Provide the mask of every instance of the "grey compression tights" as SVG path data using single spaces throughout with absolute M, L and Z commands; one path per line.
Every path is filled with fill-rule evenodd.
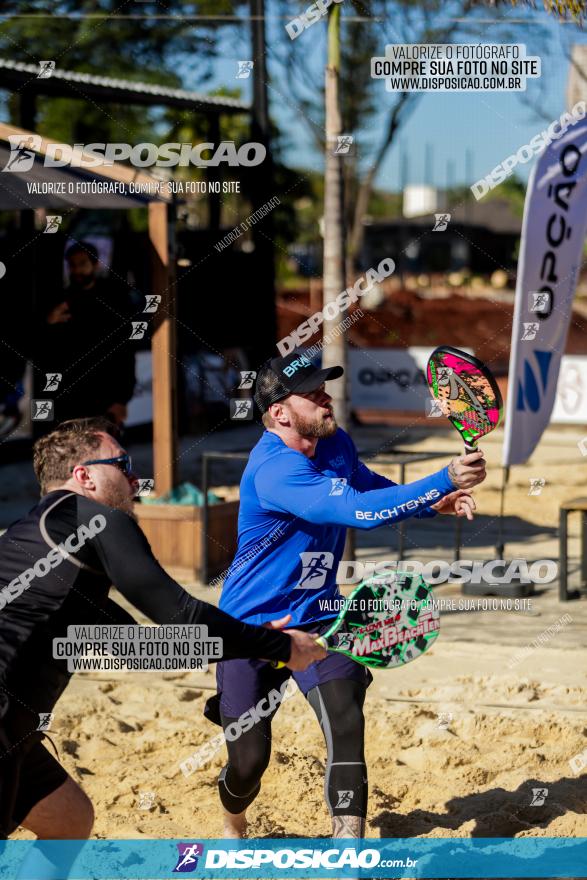
M 327 761 L 325 777 L 325 798 L 332 816 L 345 816 L 366 817 L 368 791 L 367 774 L 364 756 L 364 724 L 363 707 L 365 695 L 365 685 L 349 679 L 338 679 L 318 685 L 308 693 L 307 698 L 319 721 L 324 734 L 327 750 Z M 271 723 L 274 713 L 271 717 L 263 718 L 235 740 L 227 740 L 228 760 L 219 777 L 219 791 L 221 802 L 227 811 L 234 814 L 242 812 L 253 802 L 260 790 L 262 776 L 269 763 L 271 751 Z M 222 722 L 224 730 L 237 719 L 222 715 Z

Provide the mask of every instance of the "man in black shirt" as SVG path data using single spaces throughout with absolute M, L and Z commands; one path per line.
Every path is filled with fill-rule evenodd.
M 53 639 L 66 636 L 68 625 L 84 625 L 134 623 L 133 619 L 108 597 L 113 584 L 134 606 L 158 624 L 200 624 L 208 626 L 208 636 L 223 638 L 223 658 L 240 657 L 283 661 L 293 670 L 301 670 L 326 655 L 310 634 L 293 630 L 280 632 L 288 617 L 265 628 L 243 624 L 211 605 L 190 597 L 159 565 L 133 515 L 133 500 L 138 485 L 128 456 L 116 441 L 116 428 L 104 418 L 67 422 L 35 443 L 34 466 L 43 497 L 38 505 L 0 537 L 0 838 L 5 838 L 20 824 L 44 839 L 83 839 L 89 836 L 93 820 L 92 805 L 86 795 L 42 744 L 42 718 L 51 711 L 70 679 L 66 661 L 53 658 Z
M 65 255 L 69 268 L 70 284 L 57 302 L 55 297 L 40 327 L 37 349 L 34 355 L 36 396 L 42 398 L 47 374 L 63 374 L 58 389 L 48 395 L 55 400 L 55 420 L 59 422 L 69 419 L 107 415 L 120 426 L 126 420 L 128 403 L 132 397 L 135 384 L 135 358 L 137 342 L 131 338 L 133 319 L 139 321 L 151 316 L 141 314 L 145 303 L 133 304 L 127 284 L 112 274 L 105 278 L 98 274 L 99 262 L 97 250 L 90 242 L 79 241 L 68 248 Z M 38 434 L 45 432 L 49 424 L 41 421 L 34 424 Z

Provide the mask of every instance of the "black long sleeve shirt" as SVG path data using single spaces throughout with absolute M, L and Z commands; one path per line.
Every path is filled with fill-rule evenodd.
M 38 712 L 50 712 L 70 678 L 65 660 L 53 659 L 53 638 L 66 636 L 68 625 L 112 624 L 132 621 L 108 596 L 112 584 L 138 609 L 156 623 L 200 624 L 208 626 L 208 636 L 223 638 L 223 658 L 240 657 L 288 661 L 292 642 L 286 634 L 242 623 L 213 606 L 192 597 L 164 571 L 155 558 L 141 529 L 131 516 L 66 490 L 57 490 L 46 495 L 26 517 L 12 525 L 0 539 L 0 715 L 14 699 Z

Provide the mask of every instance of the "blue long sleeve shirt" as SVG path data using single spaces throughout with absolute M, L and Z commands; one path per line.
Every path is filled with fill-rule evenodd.
M 290 448 L 273 432 L 265 431 L 252 451 L 241 481 L 237 553 L 225 579 L 220 604 L 222 610 L 247 623 L 261 624 L 289 613 L 293 616 L 291 626 L 315 622 L 337 616 L 332 610 L 340 596 L 336 583 L 336 573 L 344 548 L 347 527 L 370 529 L 414 516 L 433 516 L 430 506 L 455 489 L 445 468 L 425 478 L 401 486 L 373 472 L 360 461 L 353 441 L 341 428 L 331 438 L 319 439 L 313 459 Z

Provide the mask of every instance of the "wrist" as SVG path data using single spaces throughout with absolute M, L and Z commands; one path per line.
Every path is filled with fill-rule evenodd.
M 448 480 L 450 481 L 452 488 L 458 488 L 457 476 L 452 459 L 447 468 L 447 472 Z
M 290 660 L 292 655 L 294 643 L 293 639 L 286 632 L 279 632 L 280 639 L 280 643 L 275 653 L 280 655 L 274 658 L 284 663 L 288 663 Z

